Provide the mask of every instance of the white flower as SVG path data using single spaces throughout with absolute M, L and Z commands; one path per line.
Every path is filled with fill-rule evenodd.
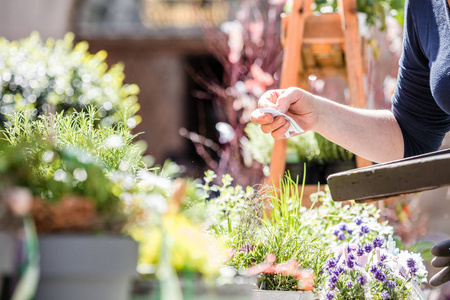
M 58 181 L 63 182 L 66 180 L 67 176 L 66 172 L 61 169 L 59 169 L 54 173 L 53 178 L 54 176 L 54 180 Z
M 151 194 L 144 198 L 144 205 L 148 208 L 152 209 L 161 214 L 165 213 L 168 209 L 168 205 L 166 199 L 159 194 Z
M 124 144 L 123 138 L 119 135 L 115 134 L 113 134 L 106 139 L 104 143 L 107 148 L 118 148 L 123 146 Z
M 88 175 L 85 169 L 81 168 L 78 168 L 73 171 L 73 175 L 75 179 L 81 182 L 85 181 L 87 179 Z
M 229 143 L 234 138 L 235 134 L 234 130 L 230 124 L 222 122 L 218 122 L 216 125 L 216 129 L 217 129 L 220 135 L 219 140 L 219 142 L 223 144 L 225 143 Z
M 171 181 L 165 178 L 156 175 L 148 171 L 143 170 L 139 170 L 136 176 L 140 179 L 139 186 L 143 188 L 149 188 L 158 187 L 164 190 L 169 190 L 172 186 L 172 185 Z

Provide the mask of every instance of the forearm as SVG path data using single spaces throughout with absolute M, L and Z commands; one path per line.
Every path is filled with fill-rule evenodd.
M 331 141 L 368 160 L 376 162 L 385 162 L 403 158 L 404 152 L 404 148 L 403 137 L 399 126 L 395 118 L 391 112 L 387 110 L 374 110 L 360 109 L 342 105 L 332 101 L 323 98 L 319 98 L 315 105 L 317 106 L 315 110 L 317 112 L 315 125 L 312 129 Z

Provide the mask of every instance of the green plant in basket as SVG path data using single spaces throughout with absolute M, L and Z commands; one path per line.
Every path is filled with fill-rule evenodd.
M 12 115 L 7 115 L 8 122 L 3 132 L 4 137 L 13 145 L 32 142 L 37 136 L 42 139 L 52 141 L 57 149 L 62 149 L 68 147 L 76 147 L 90 152 L 102 160 L 103 167 L 110 171 L 122 169 L 129 169 L 135 172 L 145 166 L 143 157 L 142 155 L 145 149 L 143 142 L 133 142 L 134 138 L 138 135 L 132 134 L 131 129 L 126 125 L 126 121 L 130 116 L 126 114 L 122 115 L 122 121 L 114 125 L 107 127 L 100 126 L 96 121 L 99 110 L 91 106 L 87 106 L 86 112 L 75 112 L 71 114 L 66 114 L 63 112 L 38 116 L 36 121 L 33 117 L 35 110 L 19 111 Z M 33 148 L 32 151 L 38 148 Z
M 80 42 L 74 45 L 74 35 L 70 32 L 61 40 L 49 39 L 43 43 L 38 33 L 32 33 L 28 38 L 17 41 L 8 41 L 4 38 L 0 39 L 0 125 L 7 121 L 6 115 L 14 114 L 16 111 L 35 108 L 33 117 L 48 112 L 57 112 L 64 111 L 68 113 L 75 111 L 80 111 L 91 105 L 97 108 L 97 116 L 105 127 L 121 121 L 120 114 L 131 108 L 134 113 L 126 120 L 129 126 L 134 127 L 141 119 L 133 114 L 139 109 L 137 102 L 137 95 L 140 89 L 135 85 L 123 84 L 124 76 L 122 64 L 115 64 L 109 68 L 105 61 L 107 54 L 104 50 L 94 54 L 88 53 L 88 42 Z

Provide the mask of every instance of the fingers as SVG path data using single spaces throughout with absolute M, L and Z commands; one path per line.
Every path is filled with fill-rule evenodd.
M 290 123 L 289 122 L 285 120 L 285 122 L 282 126 L 275 130 L 271 132 L 272 137 L 277 140 L 280 139 L 286 138 L 285 134 L 289 128 L 290 127 Z M 283 118 L 284 120 L 284 117 Z
M 434 257 L 431 263 L 433 267 L 440 268 L 448 266 L 450 266 L 450 257 Z
M 273 122 L 267 124 L 261 125 L 261 130 L 265 133 L 272 133 L 273 138 L 278 138 L 281 133 L 282 137 L 289 127 L 289 122 L 282 116 L 277 116 L 273 121 Z
M 446 240 L 439 243 L 432 247 L 431 252 L 434 256 L 449 257 L 450 257 L 450 240 Z
M 430 281 L 430 285 L 433 285 L 431 286 L 436 287 L 448 281 L 450 281 L 450 267 L 448 266 L 442 270 L 431 278 Z
M 250 118 L 253 123 L 262 125 L 265 124 L 269 124 L 273 122 L 274 120 L 273 116 L 271 114 L 263 113 L 262 112 L 258 110 L 254 110 L 251 114 Z

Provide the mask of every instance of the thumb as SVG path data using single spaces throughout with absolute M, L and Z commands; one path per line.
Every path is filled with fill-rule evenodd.
M 291 87 L 283 91 L 279 97 L 278 98 L 276 102 L 277 109 L 282 113 L 287 113 L 291 105 L 295 104 L 297 102 L 303 98 L 305 92 L 299 88 L 295 88 Z

